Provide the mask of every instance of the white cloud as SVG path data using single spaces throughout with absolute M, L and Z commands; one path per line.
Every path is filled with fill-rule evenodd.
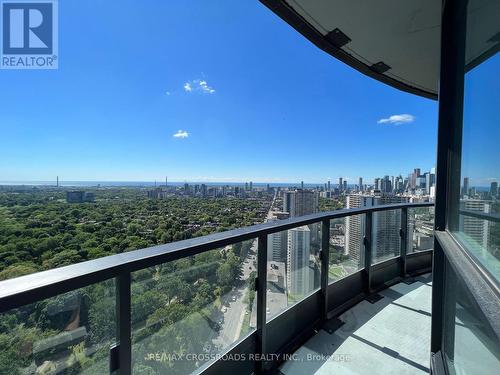
M 393 115 L 387 118 L 383 118 L 377 121 L 378 124 L 393 124 L 398 125 L 412 122 L 415 120 L 415 116 L 414 116 L 410 114 L 400 114 L 398 115 Z
M 189 133 L 187 131 L 183 130 L 178 130 L 177 132 L 173 134 L 173 137 L 176 138 L 183 139 L 189 137 Z
M 166 91 L 165 93 L 168 97 L 169 95 L 170 97 L 171 93 L 170 91 Z
M 213 94 L 215 93 L 215 89 L 209 85 L 208 85 L 207 81 L 200 79 L 194 79 L 196 80 L 189 81 L 184 84 L 184 90 L 187 92 L 200 92 L 206 94 Z

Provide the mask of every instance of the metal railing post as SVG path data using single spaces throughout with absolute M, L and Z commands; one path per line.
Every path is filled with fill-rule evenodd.
M 322 229 L 321 233 L 322 239 L 321 254 L 321 280 L 322 302 L 321 310 L 322 320 L 325 321 L 329 318 L 327 316 L 328 312 L 328 299 L 329 263 L 329 257 L 330 253 L 329 249 L 330 231 L 330 219 L 326 219 L 322 221 Z
M 366 279 L 365 292 L 369 294 L 371 293 L 371 274 L 372 252 L 372 229 L 373 213 L 370 211 L 365 214 L 365 230 L 363 242 L 364 246 L 364 259 Z
M 131 366 L 131 289 L 131 274 L 127 272 L 119 275 L 116 279 L 116 316 L 117 322 L 116 326 L 117 330 L 116 335 L 118 342 L 118 369 L 120 375 L 131 375 L 132 371 Z
M 407 253 L 408 233 L 408 210 L 406 207 L 401 209 L 401 218 L 400 223 L 401 221 L 400 236 L 401 242 L 400 246 L 401 268 L 401 277 L 404 278 L 407 276 L 406 257 Z
M 257 334 L 257 354 L 264 357 L 266 353 L 266 299 L 267 277 L 267 235 L 262 235 L 258 237 L 258 253 L 256 289 L 257 295 L 256 294 L 257 302 L 256 308 L 257 308 L 256 330 Z M 256 364 L 256 373 L 262 373 L 265 369 L 265 364 L 264 360 L 259 360 Z

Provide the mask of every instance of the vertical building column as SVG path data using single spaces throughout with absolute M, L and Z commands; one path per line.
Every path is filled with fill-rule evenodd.
M 460 192 L 460 181 L 462 134 L 463 104 L 465 49 L 467 0 L 444 1 L 441 22 L 441 39 L 438 128 L 436 176 L 435 221 L 435 230 L 442 231 L 455 228 L 457 224 Z M 432 317 L 431 330 L 431 352 L 436 353 L 442 349 L 444 287 L 445 268 L 445 256 L 436 238 L 434 242 L 433 266 Z

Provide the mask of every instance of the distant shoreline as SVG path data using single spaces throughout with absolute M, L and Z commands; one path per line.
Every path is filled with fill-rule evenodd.
M 59 181 L 59 187 L 95 187 L 99 186 L 104 187 L 161 187 L 165 187 L 165 181 L 159 181 L 155 182 L 147 181 Z M 168 186 L 182 186 L 187 183 L 191 185 L 196 184 L 204 184 L 208 186 L 243 186 L 251 182 L 217 182 L 195 181 L 185 181 L 181 182 L 177 181 L 168 181 Z M 0 181 L 0 186 L 56 186 L 56 181 Z M 278 187 L 301 186 L 300 182 L 296 183 L 280 182 L 252 182 L 252 187 L 265 187 L 268 185 L 271 187 Z M 304 183 L 304 187 L 310 187 L 323 186 L 325 183 Z
M 59 187 L 73 187 L 131 187 L 165 187 L 165 181 L 159 181 L 155 182 L 147 181 L 59 181 Z M 168 182 L 168 186 L 182 186 L 187 183 L 191 185 L 198 184 L 204 184 L 208 186 L 239 186 L 244 187 L 246 183 L 244 182 L 217 182 L 195 181 L 185 181 L 181 182 L 177 181 Z M 56 181 L 0 181 L 0 186 L 35 186 L 56 187 Z M 265 187 L 268 185 L 271 187 L 299 187 L 302 183 L 282 182 L 252 182 L 252 187 Z M 321 187 L 325 185 L 325 182 L 321 183 L 304 183 L 304 187 L 310 188 Z M 484 186 L 472 186 L 482 191 L 487 190 L 489 191 L 490 187 L 482 185 Z M 355 187 L 357 184 L 347 184 L 348 187 Z M 331 182 L 332 189 L 338 185 Z

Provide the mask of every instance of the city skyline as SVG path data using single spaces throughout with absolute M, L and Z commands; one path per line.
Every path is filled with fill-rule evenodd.
M 397 184 L 409 184 L 414 188 L 423 183 L 427 186 L 427 194 L 430 194 L 429 187 L 435 185 L 436 180 L 435 167 L 427 169 L 415 168 L 407 174 L 400 173 L 392 175 L 382 174 L 371 179 L 360 176 L 354 178 L 350 177 L 339 177 L 336 179 L 329 178 L 325 181 L 321 182 L 317 181 L 280 181 L 275 179 L 274 181 L 253 181 L 250 179 L 236 181 L 232 180 L 182 180 L 173 181 L 166 176 L 163 180 L 159 179 L 147 181 L 139 181 L 127 180 L 123 181 L 71 180 L 64 180 L 57 176 L 55 180 L 41 181 L 0 181 L 0 185 L 52 185 L 64 187 L 79 186 L 93 186 L 97 185 L 106 186 L 165 186 L 168 184 L 174 186 L 181 186 L 187 184 L 202 184 L 220 186 L 226 185 L 241 186 L 245 186 L 249 183 L 258 186 L 296 187 L 309 188 L 324 186 L 324 190 L 329 191 L 337 186 L 346 191 L 347 186 L 351 187 L 370 186 L 377 190 L 387 191 L 387 186 L 392 187 L 388 190 L 394 189 L 399 190 Z M 491 189 L 495 184 L 498 185 L 497 179 L 490 179 L 483 185 L 479 185 L 472 183 L 470 178 L 466 176 L 463 180 L 464 191 L 468 191 L 468 186 L 482 189 Z

